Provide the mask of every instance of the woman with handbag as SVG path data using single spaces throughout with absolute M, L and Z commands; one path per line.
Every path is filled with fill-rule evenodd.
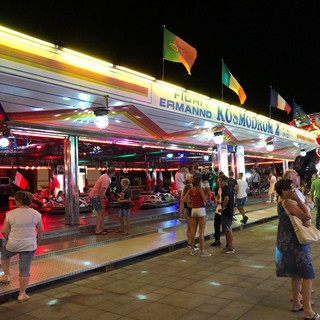
M 276 264 L 276 273 L 278 277 L 291 277 L 292 305 L 292 312 L 304 311 L 304 319 L 320 319 L 320 315 L 313 311 L 311 303 L 312 281 L 315 277 L 315 273 L 312 263 L 310 248 L 310 244 L 300 244 L 297 237 L 286 210 L 291 214 L 296 216 L 302 220 L 305 227 L 311 225 L 311 216 L 309 208 L 302 202 L 296 193 L 292 184 L 292 180 L 282 179 L 275 184 L 275 189 L 279 197 L 279 201 L 277 210 L 279 218 L 277 237 L 277 242 L 275 254 Z M 300 290 L 303 298 L 301 305 Z

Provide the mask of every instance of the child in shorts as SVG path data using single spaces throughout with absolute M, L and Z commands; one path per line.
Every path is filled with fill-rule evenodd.
M 121 186 L 122 190 L 120 194 L 120 196 L 117 200 L 121 205 L 119 213 L 120 224 L 120 228 L 118 231 L 122 233 L 124 235 L 128 235 L 130 232 L 130 223 L 129 219 L 130 217 L 131 197 L 131 190 L 129 190 L 129 188 L 130 180 L 127 178 L 123 178 L 121 181 Z

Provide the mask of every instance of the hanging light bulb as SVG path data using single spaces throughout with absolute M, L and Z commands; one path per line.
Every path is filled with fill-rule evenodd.
M 95 114 L 96 116 L 94 122 L 96 126 L 100 129 L 104 129 L 108 127 L 109 123 L 109 120 L 107 114 L 101 114 L 97 115 L 96 112 L 97 111 L 99 110 L 95 110 Z
M 204 155 L 203 159 L 204 157 L 204 161 L 208 161 L 209 159 L 209 155 Z
M 274 150 L 274 146 L 273 141 L 269 141 L 269 143 L 268 141 L 266 147 L 267 151 L 272 152 Z
M 100 129 L 104 129 L 108 127 L 109 123 L 108 114 L 109 109 L 108 108 L 108 95 L 106 95 L 105 98 L 105 102 L 106 106 L 104 107 L 98 108 L 94 110 L 95 119 L 94 122 L 96 126 Z
M 9 139 L 6 137 L 1 137 L 0 140 L 0 147 L 4 147 L 2 148 L 8 147 L 9 143 Z
M 222 144 L 224 140 L 223 137 L 221 130 L 220 132 L 214 132 L 214 140 L 215 144 Z

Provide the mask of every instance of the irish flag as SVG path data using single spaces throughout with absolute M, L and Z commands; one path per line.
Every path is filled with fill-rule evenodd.
M 222 83 L 226 86 L 232 90 L 238 95 L 240 100 L 240 104 L 243 105 L 246 99 L 246 95 L 243 89 L 239 84 L 238 82 L 231 73 L 223 61 L 222 64 Z
M 168 29 L 164 28 L 164 39 L 163 54 L 163 58 L 168 61 L 182 63 L 187 70 L 189 75 L 191 75 L 191 68 L 197 56 L 197 50 L 183 40 L 167 30 Z
M 288 115 L 291 111 L 291 108 L 289 104 L 271 87 L 270 96 L 270 106 L 280 109 L 287 112 Z

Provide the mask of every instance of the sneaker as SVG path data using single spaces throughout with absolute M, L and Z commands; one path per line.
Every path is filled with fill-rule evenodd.
M 3 284 L 9 284 L 10 282 L 10 277 L 9 275 L 5 275 L 3 274 L 0 278 L 0 283 Z
M 265 202 L 267 203 L 271 203 L 271 201 L 269 200 L 267 201 Z
M 215 246 L 221 246 L 221 242 L 219 241 L 214 241 L 214 242 L 210 244 L 210 245 L 214 247 Z
M 223 252 L 226 254 L 234 254 L 235 252 L 235 250 L 233 249 L 228 249 Z
M 248 216 L 244 216 L 243 220 L 242 221 L 243 224 L 245 225 L 246 224 L 248 220 Z
M 199 250 L 198 248 L 195 248 L 190 251 L 190 255 L 193 256 L 197 254 Z
M 200 253 L 200 257 L 209 257 L 213 255 L 210 253 L 208 253 L 204 251 Z

